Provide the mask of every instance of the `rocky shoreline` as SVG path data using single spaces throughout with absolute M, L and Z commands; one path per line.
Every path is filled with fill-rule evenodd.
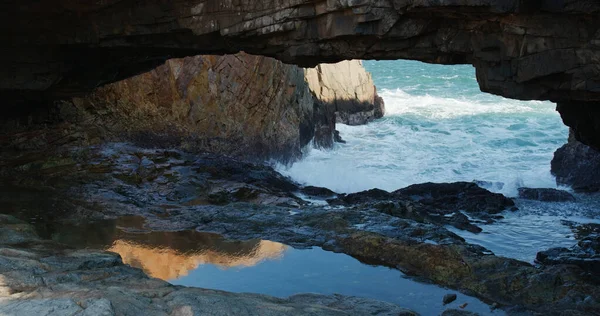
M 5 213 L 32 222 L 35 228 L 11 217 L 5 217 L 4 222 L 15 229 L 3 229 L 5 247 L 1 268 L 10 299 L 31 298 L 32 305 L 49 291 L 61 299 L 68 295 L 89 295 L 90 289 L 78 282 L 95 278 L 96 273 L 111 275 L 107 281 L 100 278 L 92 291 L 111 303 L 114 313 L 128 315 L 125 306 L 142 306 L 105 294 L 112 291 L 112 278 L 127 279 L 129 283 L 121 284 L 121 291 L 132 291 L 161 306 L 171 306 L 170 313 L 188 303 L 191 295 L 198 305 L 203 299 L 224 301 L 223 295 L 234 299 L 238 296 L 217 291 L 175 288 L 163 282 L 157 285 L 138 270 L 123 266 L 118 256 L 97 250 L 62 250 L 50 255 L 49 249 L 63 249 L 55 243 L 69 240 L 59 237 L 66 231 L 59 224 L 83 225 L 90 222 L 134 216 L 142 220 L 132 228 L 152 232 L 193 231 L 215 233 L 234 240 L 264 239 L 302 248 L 314 246 L 351 255 L 365 262 L 387 266 L 475 296 L 505 309 L 508 313 L 521 311 L 549 315 L 593 315 L 599 311 L 600 288 L 593 265 L 578 264 L 571 260 L 578 257 L 581 263 L 596 260 L 593 251 L 598 234 L 582 234 L 579 248 L 570 256 L 563 250 L 551 261 L 551 256 L 541 257 L 539 266 L 495 255 L 483 247 L 466 243 L 464 239 L 446 229 L 445 225 L 476 232 L 478 222 L 494 221 L 505 212 L 515 211 L 512 200 L 469 183 L 416 185 L 393 192 L 373 190 L 343 196 L 323 188 L 304 187 L 282 176 L 269 167 L 213 154 L 199 155 L 176 150 L 146 149 L 120 143 L 99 146 L 75 147 L 51 155 L 23 156 L 2 160 L 3 193 L 0 199 Z M 266 301 L 274 309 L 304 312 L 296 305 L 322 303 L 317 315 L 330 313 L 332 306 L 348 313 L 373 314 L 372 305 L 385 306 L 392 313 L 407 312 L 397 307 L 352 298 L 304 297 L 277 300 L 251 295 L 243 301 L 249 314 Z M 78 265 L 75 272 L 60 266 L 75 259 L 90 263 Z M 33 266 L 30 271 L 14 271 L 15 259 Z M 35 277 L 36 273 L 43 275 L 53 269 L 63 269 L 59 277 Z M 55 268 L 41 259 L 43 251 L 61 265 Z M 322 200 L 320 204 L 312 204 L 300 198 L 300 193 Z M 22 304 L 3 304 L 8 313 Z M 140 287 L 154 289 L 149 292 L 137 292 Z M 36 234 L 55 241 L 41 241 Z M 83 306 L 108 303 L 102 300 Z M 139 276 L 135 278 L 124 277 L 130 274 Z M 143 304 L 143 308 L 159 308 Z M 52 292 L 62 288 L 65 292 Z
M 233 55 L 217 56 L 203 55 L 170 60 L 153 70 L 118 82 L 99 87 L 89 94 L 61 100 L 31 108 L 23 107 L 0 117 L 0 149 L 18 151 L 52 149 L 66 143 L 84 146 L 113 142 L 131 142 L 143 147 L 174 148 L 194 152 L 212 152 L 258 162 L 269 160 L 292 162 L 301 158 L 303 147 L 330 148 L 341 139 L 335 123 L 361 125 L 383 116 L 385 109 L 384 102 L 378 95 L 373 80 L 360 61 L 354 60 L 308 69 L 286 64 L 271 58 L 240 53 Z

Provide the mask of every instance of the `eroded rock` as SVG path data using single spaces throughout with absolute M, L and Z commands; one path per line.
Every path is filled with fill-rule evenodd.
M 453 183 L 426 183 L 413 185 L 393 192 L 394 194 L 407 197 L 426 205 L 446 210 L 463 210 L 469 213 L 475 214 L 480 213 L 496 214 L 515 206 L 514 202 L 501 194 L 493 193 L 478 186 L 477 184 L 468 182 L 457 182 Z
M 556 178 L 557 184 L 571 186 L 575 191 L 584 192 L 595 192 L 600 190 L 600 151 L 597 150 L 578 141 L 571 129 L 568 143 L 564 145 L 555 152 L 551 164 L 551 172 Z
M 519 188 L 518 191 L 520 198 L 532 200 L 536 200 L 548 202 L 561 202 L 576 201 L 575 197 L 567 191 L 548 188 Z
M 592 315 L 598 311 L 597 303 L 600 293 L 598 286 L 587 277 L 583 269 L 575 265 L 555 264 L 537 268 L 527 263 L 496 256 L 483 247 L 466 243 L 462 238 L 442 226 L 450 223 L 434 218 L 452 218 L 462 213 L 450 208 L 471 200 L 457 193 L 460 188 L 465 188 L 475 196 L 489 196 L 464 184 L 452 185 L 440 197 L 449 201 L 442 210 L 434 208 L 436 193 L 419 195 L 431 200 L 431 205 L 426 205 L 407 195 L 374 190 L 358 196 L 360 204 L 327 206 L 305 204 L 278 187 L 286 180 L 269 169 L 222 157 L 213 161 L 191 154 L 166 150 L 148 150 L 120 144 L 112 144 L 97 148 L 90 148 L 88 154 L 74 157 L 74 162 L 49 174 L 36 169 L 21 169 L 15 174 L 2 172 L 4 183 L 21 183 L 12 189 L 28 191 L 29 185 L 42 188 L 41 183 L 53 183 L 52 196 L 61 201 L 59 210 L 54 203 L 27 204 L 32 200 L 17 198 L 10 209 L 23 209 L 18 205 L 28 205 L 31 210 L 47 215 L 60 210 L 59 222 L 68 223 L 132 215 L 145 219 L 141 224 L 130 218 L 136 232 L 193 230 L 216 233 L 232 239 L 265 239 L 300 247 L 320 246 L 325 249 L 345 253 L 372 264 L 385 265 L 453 289 L 463 291 L 503 306 L 522 305 L 525 309 L 551 314 L 555 311 L 575 310 Z M 119 262 L 103 255 L 91 255 L 89 251 L 49 251 L 42 260 L 37 260 L 35 247 L 28 266 L 20 262 L 19 266 L 28 267 L 28 273 L 2 272 L 14 280 L 10 287 L 25 291 L 56 282 L 69 286 L 78 280 L 76 272 L 64 280 L 62 272 L 44 276 L 44 283 L 31 272 L 44 273 L 50 267 L 62 267 L 62 271 L 84 269 L 116 277 L 129 274 Z M 243 200 L 227 199 L 217 204 L 206 201 L 206 192 L 233 186 L 249 188 L 258 192 L 260 197 Z M 125 296 L 120 292 L 103 292 L 112 303 L 116 314 L 139 312 L 156 307 L 138 303 L 136 297 Z M 147 289 L 161 298 L 174 289 L 146 279 L 140 271 L 140 277 L 133 278 L 124 288 Z M 38 230 L 53 237 L 61 230 L 42 222 Z M 253 295 L 249 300 L 242 300 L 250 312 L 258 303 Z M 193 295 L 210 296 L 210 290 L 189 290 Z M 44 202 L 47 197 L 40 188 L 35 195 Z M 432 184 L 426 184 L 418 193 L 434 190 Z M 277 303 L 279 307 L 293 305 L 288 299 Z M 494 195 L 490 200 L 495 207 L 502 204 Z M 20 195 L 1 195 L 3 201 Z M 289 189 L 299 187 L 291 181 Z M 101 234 L 115 234 L 103 229 Z M 56 160 L 47 154 L 46 160 Z M 208 298 L 202 298 L 207 302 L 214 302 Z M 483 204 L 472 204 L 485 208 Z
M 537 262 L 547 265 L 566 264 L 576 265 L 587 271 L 591 272 L 594 277 L 600 274 L 600 225 L 596 224 L 581 224 L 579 225 L 571 224 L 573 230 L 578 241 L 576 245 L 570 248 L 554 248 L 544 251 L 538 253 L 536 259 Z
M 599 149 L 598 126 L 599 74 L 597 24 L 600 6 L 597 2 L 586 0 L 558 1 L 476 0 L 452 1 L 320 1 L 304 0 L 278 2 L 268 1 L 248 1 L 224 3 L 217 0 L 193 0 L 170 2 L 151 0 L 141 4 L 111 1 L 83 4 L 68 1 L 57 5 L 52 1 L 19 5 L 11 0 L 1 6 L 3 29 L 10 30 L 1 38 L 8 44 L 0 57 L 2 72 L 0 91 L 11 112 L 23 111 L 22 103 L 39 104 L 40 99 L 70 97 L 91 91 L 99 85 L 120 80 L 155 68 L 171 58 L 202 54 L 220 54 L 244 52 L 275 57 L 285 62 L 308 66 L 345 59 L 411 59 L 444 64 L 468 63 L 474 65 L 481 90 L 511 98 L 549 100 L 556 102 L 566 124 L 574 128 L 579 140 Z

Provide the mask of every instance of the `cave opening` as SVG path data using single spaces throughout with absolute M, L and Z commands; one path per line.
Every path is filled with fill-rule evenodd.
M 176 305 L 187 296 L 221 300 L 221 294 L 193 287 L 228 291 L 233 299 L 248 299 L 247 292 L 276 296 L 292 305 L 336 300 L 330 305 L 363 310 L 374 300 L 396 313 L 398 305 L 426 315 L 464 309 L 484 315 L 504 315 L 513 305 L 528 304 L 526 309 L 545 310 L 554 303 L 533 304 L 521 298 L 526 289 L 496 292 L 491 289 L 514 277 L 535 287 L 546 284 L 544 277 L 565 275 L 554 268 L 568 262 L 569 273 L 597 273 L 587 256 L 597 240 L 598 219 L 597 176 L 588 170 L 598 159 L 594 149 L 577 141 L 564 124 L 554 104 L 546 101 L 517 101 L 481 92 L 472 65 L 431 65 L 415 61 L 349 61 L 304 69 L 267 58 L 242 53 L 223 56 L 196 56 L 170 60 L 154 70 L 98 88 L 90 94 L 46 103 L 35 101 L 36 107 L 13 107 L 2 123 L 0 226 L 8 237 L 0 241 L 27 252 L 31 243 L 49 254 L 58 246 L 67 249 L 49 264 L 73 274 L 106 273 L 105 269 L 118 269 L 116 286 L 128 293 L 151 276 L 169 283 L 151 283 L 146 292 L 129 295 L 134 300 L 153 291 L 171 291 Z M 78 289 L 94 286 L 100 298 L 111 298 L 109 290 L 93 282 L 59 281 Z M 557 170 L 575 174 L 557 182 L 555 161 L 561 162 Z M 587 291 L 596 287 L 579 278 L 574 284 Z M 458 292 L 458 300 L 446 303 L 449 290 Z M 5 288 L 20 289 L 10 277 Z M 547 288 L 552 292 L 565 285 L 556 283 Z M 26 275 L 30 271 L 17 268 L 14 275 Z M 74 257 L 85 263 L 65 264 Z M 505 310 L 496 302 L 510 300 Z M 172 290 L 171 284 L 191 287 Z

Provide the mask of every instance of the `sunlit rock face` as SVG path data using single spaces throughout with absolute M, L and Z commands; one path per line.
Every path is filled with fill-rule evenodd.
M 383 99 L 379 97 L 370 74 L 364 68 L 360 60 L 353 60 L 332 64 L 321 64 L 313 68 L 309 68 L 305 69 L 306 79 L 310 88 L 319 100 L 331 105 L 336 117 L 336 122 L 352 125 L 359 125 L 364 124 L 374 119 L 383 117 L 385 111 Z
M 195 152 L 211 152 L 258 161 L 272 159 L 286 162 L 301 158 L 302 148 L 313 142 L 314 146 L 326 148 L 333 145 L 336 116 L 341 123 L 363 124 L 383 115 L 383 101 L 378 96 L 372 79 L 359 61 L 345 61 L 312 69 L 305 69 L 283 63 L 272 58 L 239 53 L 225 56 L 203 55 L 169 60 L 163 65 L 145 73 L 98 88 L 88 95 L 54 103 L 48 111 L 33 111 L 0 118 L 0 134 L 6 135 L 6 146 L 18 149 L 39 149 L 42 144 L 38 141 L 34 144 L 10 136 L 27 130 L 26 135 L 40 134 L 33 138 L 54 138 L 53 134 L 75 136 L 65 141 L 75 141 L 81 146 L 109 141 L 130 142 L 146 147 L 178 148 Z M 0 139 L 0 147 L 5 145 Z
M 305 82 L 303 69 L 284 64 L 274 59 L 244 54 L 219 56 L 198 56 L 168 60 L 166 64 L 146 73 L 99 88 L 90 95 L 59 106 L 64 109 L 70 106 L 91 119 L 77 120 L 75 124 L 94 122 L 94 127 L 83 127 L 87 131 L 96 128 L 102 130 L 102 138 L 120 141 L 132 141 L 147 146 L 177 147 L 192 151 L 205 151 L 255 159 L 291 159 L 300 155 L 300 150 L 313 138 L 316 127 L 315 116 L 320 110 Z
M 265 260 L 275 260 L 282 257 L 288 246 L 278 243 L 264 240 L 241 242 L 233 242 L 223 245 L 226 248 L 190 249 L 186 251 L 180 251 L 166 247 L 152 247 L 125 240 L 116 240 L 108 250 L 119 254 L 122 258 L 124 263 L 142 269 L 150 276 L 164 280 L 172 280 L 185 276 L 192 270 L 203 264 L 212 264 L 224 269 L 236 267 L 250 267 L 256 265 Z

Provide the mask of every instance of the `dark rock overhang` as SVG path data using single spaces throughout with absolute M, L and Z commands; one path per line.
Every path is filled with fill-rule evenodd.
M 158 0 L 109 0 L 86 2 L 71 0 L 9 0 L 0 4 L 3 48 L 0 52 L 0 88 L 6 105 L 27 101 L 68 97 L 85 93 L 103 84 L 120 80 L 153 68 L 170 58 L 201 54 L 226 54 L 240 51 L 277 58 L 285 62 L 308 66 L 345 59 L 410 59 L 443 64 L 473 64 L 482 91 L 522 100 L 550 100 L 558 103 L 566 123 L 574 129 L 579 139 L 592 146 L 600 147 L 600 137 L 594 119 L 596 104 L 600 99 L 600 4 L 591 0 L 544 0 L 530 1 L 508 0 L 330 0 L 249 1 L 187 0 L 168 1 Z

